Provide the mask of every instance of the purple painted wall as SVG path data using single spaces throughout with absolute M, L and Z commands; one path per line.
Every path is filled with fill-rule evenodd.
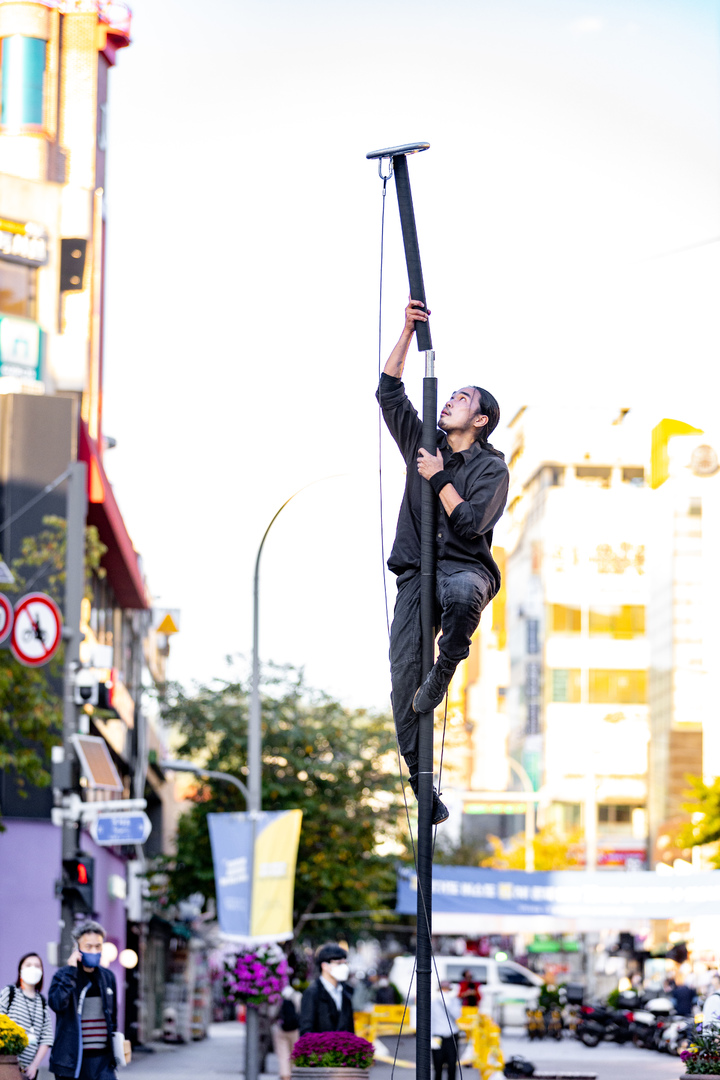
M 48 821 L 4 819 L 6 831 L 0 834 L 0 988 L 16 980 L 18 960 L 24 953 L 35 950 L 42 958 L 45 972 L 44 989 L 45 995 L 55 970 L 48 962 L 47 944 L 59 940 L 60 901 L 54 895 L 55 882 L 61 875 L 61 830 Z M 119 953 L 126 947 L 126 912 L 123 900 L 111 900 L 108 895 L 108 878 L 112 873 L 126 878 L 125 861 L 107 848 L 98 847 L 87 833 L 83 832 L 81 844 L 83 850 L 95 857 L 95 901 L 99 920 L 106 929 L 109 941 L 115 944 Z M 118 989 L 118 1027 L 122 1030 L 124 1023 L 125 971 L 116 960 L 110 967 L 116 977 Z

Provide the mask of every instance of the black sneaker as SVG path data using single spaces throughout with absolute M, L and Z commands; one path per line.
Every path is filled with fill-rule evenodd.
M 438 659 L 414 696 L 412 704 L 413 709 L 418 715 L 434 711 L 442 701 L 447 691 L 456 667 L 454 663 Z
M 432 825 L 437 825 L 445 821 L 449 818 L 449 811 L 440 798 L 437 790 L 433 787 Z M 409 783 L 417 799 L 418 791 L 418 783 L 417 774 L 409 777 Z

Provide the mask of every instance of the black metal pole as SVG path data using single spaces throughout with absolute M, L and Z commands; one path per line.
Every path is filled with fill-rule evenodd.
M 406 155 L 399 155 L 393 158 L 393 167 L 408 275 L 411 299 L 421 301 L 427 307 L 410 183 Z M 416 327 L 416 338 L 419 351 L 433 350 L 429 322 L 423 323 L 417 322 Z
M 432 972 L 432 814 L 433 792 L 433 712 L 419 715 L 418 768 L 418 823 L 417 866 L 418 888 L 417 915 L 416 1074 L 418 1080 L 431 1080 L 431 1025 L 430 1021 Z M 423 679 L 434 663 L 435 555 L 435 500 L 429 482 L 422 483 L 421 526 L 421 650 Z M 393 164 L 408 274 L 411 298 L 422 301 L 427 308 L 406 156 L 399 155 L 393 158 Z M 417 322 L 416 327 L 418 349 L 425 352 L 426 363 L 423 384 L 423 447 L 434 456 L 437 449 L 437 382 L 434 376 L 434 359 L 429 323 Z

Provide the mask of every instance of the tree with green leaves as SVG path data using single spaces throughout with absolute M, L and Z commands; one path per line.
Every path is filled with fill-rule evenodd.
M 692 796 L 692 800 L 683 805 L 683 809 L 691 815 L 691 820 L 679 829 L 677 843 L 680 848 L 691 848 L 697 846 L 702 846 L 720 841 L 720 777 L 716 777 L 711 784 L 706 784 L 701 777 L 687 776 L 690 787 L 688 794 Z M 718 849 L 709 859 L 714 867 L 720 868 L 720 845 Z
M 52 779 L 47 765 L 52 746 L 61 741 L 62 705 L 60 686 L 63 668 L 63 648 L 62 644 L 48 665 L 40 668 L 31 668 L 18 663 L 5 642 L 6 648 L 0 650 L 0 770 L 12 772 L 20 795 L 27 796 L 27 786 L 47 787 Z M 12 600 L 30 591 L 41 591 L 50 595 L 61 608 L 64 603 L 66 552 L 66 522 L 62 517 L 46 516 L 40 534 L 23 538 L 18 557 L 12 560 L 11 567 L 15 581 L 2 587 Z M 107 548 L 100 542 L 95 526 L 86 528 L 86 597 L 92 597 L 92 575 L 105 576 L 100 561 Z
M 262 769 L 262 805 L 265 810 L 303 809 L 295 888 L 295 922 L 301 926 L 312 913 L 385 909 L 395 893 L 395 856 L 379 854 L 379 844 L 402 841 L 402 820 L 393 727 L 390 715 L 347 709 L 327 695 L 307 688 L 299 671 L 279 668 L 265 685 L 261 703 L 263 738 Z M 169 690 L 164 717 L 180 738 L 177 754 L 216 770 L 247 778 L 247 737 L 250 687 L 240 679 L 219 680 L 188 695 L 177 685 Z M 175 856 L 161 859 L 157 868 L 163 871 L 163 902 L 172 904 L 200 891 L 207 898 L 216 895 L 206 814 L 245 809 L 240 791 L 224 783 L 209 781 L 198 785 L 192 809 L 179 819 Z M 321 923 L 323 934 L 330 930 L 330 923 Z

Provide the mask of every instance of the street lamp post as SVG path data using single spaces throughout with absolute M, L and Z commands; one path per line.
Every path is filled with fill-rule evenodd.
M 248 778 L 247 807 L 253 826 L 253 845 L 254 841 L 254 823 L 262 808 L 261 780 L 262 772 L 262 742 L 260 696 L 259 627 L 259 584 L 260 564 L 263 548 L 271 528 L 283 510 L 297 495 L 322 479 L 331 479 L 325 476 L 303 486 L 291 495 L 280 507 L 270 521 L 264 533 L 258 549 L 255 564 L 253 586 L 253 637 L 251 686 L 248 731 Z M 258 1080 L 260 1073 L 259 1046 L 259 1017 L 256 1009 L 248 1007 L 246 1013 L 246 1061 L 245 1080 Z
M 526 799 L 525 849 L 525 871 L 535 871 L 534 857 L 535 811 L 532 799 Z M 512 758 L 508 757 L 508 763 L 511 769 L 515 772 L 523 787 L 525 793 L 534 793 L 534 787 L 530 778 L 523 766 Z
M 249 793 L 245 784 L 237 777 L 231 774 L 219 771 L 209 770 L 203 767 L 188 762 L 175 760 L 164 760 L 160 762 L 160 768 L 170 771 L 191 773 L 206 778 L 220 780 L 230 783 L 237 787 L 242 793 L 247 803 L 249 799 Z

